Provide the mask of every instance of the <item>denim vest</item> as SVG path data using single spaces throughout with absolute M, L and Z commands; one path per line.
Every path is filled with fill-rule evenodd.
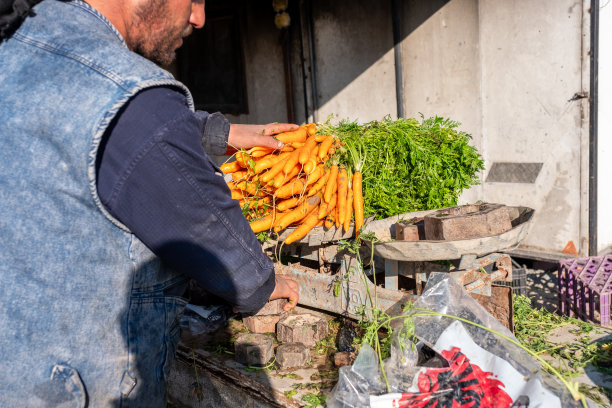
M 172 85 L 184 91 L 193 111 L 193 103 L 188 90 L 168 73 L 149 61 L 129 51 L 119 33 L 106 18 L 85 3 L 47 0 L 34 7 L 34 13 L 11 38 L 0 43 L 0 356 L 0 407 L 77 407 L 90 406 L 165 407 L 165 381 L 179 334 L 178 319 L 186 302 L 175 295 L 186 282 L 185 276 L 171 271 L 123 225 L 108 214 L 100 203 L 96 190 L 95 165 L 98 147 L 108 124 L 132 95 L 145 88 L 160 85 Z

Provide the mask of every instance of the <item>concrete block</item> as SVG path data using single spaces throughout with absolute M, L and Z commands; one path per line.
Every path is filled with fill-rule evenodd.
M 309 347 L 313 346 L 319 341 L 325 338 L 328 333 L 328 326 L 325 318 L 306 313 L 307 314 L 293 314 L 283 317 L 277 324 L 277 339 L 284 342 L 291 343 L 299 342 L 304 344 Z
M 273 315 L 280 314 L 284 312 L 283 307 L 288 302 L 287 299 L 276 299 L 278 300 L 269 301 L 265 304 L 263 308 L 258 311 L 255 315 Z
M 305 345 L 301 343 L 286 343 L 277 347 L 276 354 L 276 361 L 280 366 L 281 369 L 292 368 L 298 368 L 305 367 L 310 361 L 310 349 Z
M 283 314 L 274 314 L 272 315 L 265 315 L 243 316 L 242 320 L 244 325 L 253 333 L 276 333 L 276 325 L 278 321 L 282 318 Z
M 425 236 L 427 240 L 460 240 L 481 237 L 498 235 L 507 231 L 512 228 L 510 217 L 506 206 L 499 204 L 486 204 L 481 204 L 467 205 L 442 209 L 424 217 Z
M 263 334 L 249 333 L 239 335 L 234 344 L 235 356 L 235 360 L 240 363 L 247 365 L 264 365 L 270 361 L 274 354 L 273 351 L 273 339 L 269 336 Z

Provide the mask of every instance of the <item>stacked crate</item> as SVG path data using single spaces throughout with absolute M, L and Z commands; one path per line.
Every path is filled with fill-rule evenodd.
M 565 315 L 575 316 L 582 320 L 598 323 L 604 326 L 610 326 L 610 300 L 612 293 L 612 255 L 583 258 L 574 258 L 561 261 L 558 268 L 559 280 L 559 312 Z

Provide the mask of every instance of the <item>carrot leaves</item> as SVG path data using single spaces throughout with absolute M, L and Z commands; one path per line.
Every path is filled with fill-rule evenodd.
M 344 144 L 336 153 L 340 163 L 353 169 L 362 163 L 364 208 L 365 216 L 375 215 L 379 219 L 407 212 L 447 207 L 456 205 L 461 192 L 473 185 L 479 184 L 478 172 L 484 169 L 484 162 L 475 148 L 469 144 L 471 135 L 458 130 L 459 123 L 440 117 L 433 117 L 419 121 L 415 119 L 402 119 L 392 120 L 389 116 L 380 121 L 374 121 L 361 125 L 354 121 L 342 120 L 337 125 L 325 124 L 326 131 L 338 135 Z

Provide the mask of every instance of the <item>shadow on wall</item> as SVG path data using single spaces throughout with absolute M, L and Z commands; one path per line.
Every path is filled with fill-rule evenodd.
M 309 62 L 315 67 L 315 78 L 318 73 L 333 70 L 343 74 L 316 86 L 318 90 L 325 89 L 324 95 L 318 91 L 318 106 L 322 106 L 379 60 L 384 55 L 412 33 L 451 0 L 431 0 L 427 1 L 411 0 L 390 0 L 382 2 L 374 2 L 363 0 L 337 1 L 305 0 L 290 2 L 291 12 L 302 24 L 292 24 L 292 38 L 299 39 L 299 29 L 303 32 L 302 38 L 307 42 L 309 26 L 312 30 L 312 44 L 301 44 L 308 59 L 308 49 L 312 46 L 314 59 Z M 300 57 L 300 44 L 293 44 L 293 58 L 295 69 L 299 69 Z M 325 59 L 316 59 L 324 51 Z

